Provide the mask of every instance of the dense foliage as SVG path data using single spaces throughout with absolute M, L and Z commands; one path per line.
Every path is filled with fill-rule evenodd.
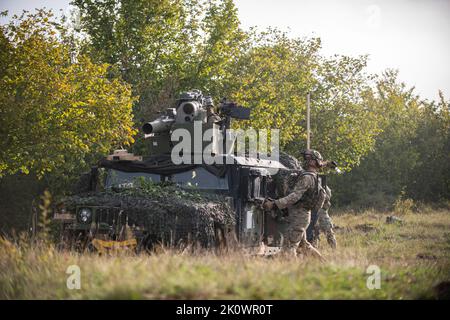
M 440 101 L 436 102 L 423 101 L 414 93 L 413 89 L 398 81 L 396 72 L 388 71 L 376 80 L 376 89 L 369 95 L 365 97 L 365 103 L 373 107 L 377 112 L 382 133 L 377 136 L 374 150 L 365 156 L 359 166 L 346 175 L 334 179 L 337 199 L 340 205 L 347 205 L 361 207 L 372 207 L 385 208 L 390 206 L 398 196 L 407 197 L 422 201 L 446 202 L 450 196 L 450 163 L 449 159 L 450 147 L 450 114 L 449 103 L 440 92 Z
M 34 14 L 24 15 L 1 27 L 0 38 L 0 116 L 0 175 L 33 172 L 40 178 L 49 172 L 55 172 L 61 175 L 72 172 L 79 172 L 80 167 L 86 169 L 85 162 L 92 162 L 94 156 L 108 152 L 111 148 L 132 143 L 134 133 L 131 110 L 133 100 L 129 86 L 120 79 L 107 78 L 107 64 L 94 64 L 87 55 L 78 55 L 76 63 L 71 60 L 70 48 L 60 41 L 57 35 L 58 31 L 49 13 L 39 10 Z
M 450 138 L 449 103 L 441 93 L 439 101 L 424 101 L 398 79 L 395 70 L 379 75 L 368 74 L 366 70 L 367 57 L 322 56 L 320 38 L 292 38 L 288 34 L 272 29 L 261 32 L 242 30 L 233 0 L 98 0 L 74 0 L 72 4 L 77 10 L 72 17 L 56 18 L 44 10 L 13 17 L 9 23 L 0 26 L 0 176 L 0 191 L 8 190 L 7 175 L 23 173 L 58 181 L 77 174 L 113 148 L 131 146 L 135 152 L 146 153 L 146 146 L 136 130 L 143 121 L 154 120 L 157 112 L 171 105 L 181 91 L 197 88 L 219 100 L 224 96 L 253 108 L 251 121 L 235 122 L 234 126 L 260 128 L 279 128 L 282 149 L 297 156 L 305 146 L 305 123 L 306 95 L 310 91 L 312 104 L 312 146 L 322 152 L 326 158 L 337 160 L 347 174 L 331 179 L 335 202 L 340 205 L 389 207 L 399 195 L 423 201 L 447 201 L 449 197 L 449 164 Z M 64 194 L 65 188 L 52 188 Z
M 155 112 L 163 109 L 169 105 L 180 91 L 195 88 L 212 95 L 217 99 L 226 97 L 253 108 L 252 120 L 244 126 L 256 128 L 281 128 L 281 144 L 290 152 L 297 155 L 304 146 L 305 134 L 304 129 L 306 92 L 312 92 L 314 102 L 313 121 L 319 124 L 312 129 L 317 148 L 341 162 L 344 168 L 348 170 L 359 163 L 359 159 L 372 148 L 378 128 L 373 111 L 364 107 L 361 97 L 367 89 L 369 76 L 365 74 L 366 57 L 353 58 L 344 56 L 325 58 L 320 55 L 321 39 L 291 39 L 284 33 L 271 29 L 265 32 L 244 32 L 240 29 L 236 9 L 232 0 L 203 1 L 199 0 L 136 1 L 112 0 L 105 1 L 75 0 L 74 4 L 79 8 L 81 16 L 80 27 L 90 38 L 84 47 L 96 61 L 110 63 L 121 73 L 124 79 L 133 85 L 134 93 L 141 98 L 135 107 L 135 115 L 141 119 L 153 118 Z

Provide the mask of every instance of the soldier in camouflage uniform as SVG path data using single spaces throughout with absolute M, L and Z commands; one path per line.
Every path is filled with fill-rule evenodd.
M 305 251 L 305 253 L 313 255 L 317 257 L 322 258 L 321 254 L 306 240 L 306 230 L 310 222 L 311 216 L 311 210 L 317 210 L 323 206 L 325 199 L 325 192 L 320 184 L 320 179 L 317 172 L 322 165 L 323 159 L 319 152 L 312 150 L 306 150 L 303 154 L 305 162 L 305 171 L 302 172 L 292 192 L 285 197 L 275 200 L 266 200 L 263 205 L 264 209 L 271 210 L 275 206 L 280 209 L 288 208 L 288 221 L 289 225 L 283 241 L 282 252 L 296 257 L 299 248 Z
M 316 223 L 314 227 L 314 237 L 313 244 L 317 249 L 320 238 L 320 233 L 323 232 L 326 236 L 328 244 L 334 249 L 336 248 L 337 244 L 335 236 L 333 229 L 333 224 L 331 218 L 328 213 L 328 211 L 331 205 L 331 189 L 326 185 L 325 190 L 326 194 L 324 203 L 322 207 L 318 211 L 318 218 Z
M 207 123 L 211 123 L 209 124 L 216 123 L 220 123 L 223 119 L 219 116 L 221 115 L 217 114 L 215 107 L 212 104 L 207 106 Z

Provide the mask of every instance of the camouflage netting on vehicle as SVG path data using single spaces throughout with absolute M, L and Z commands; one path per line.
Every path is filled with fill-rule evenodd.
M 298 159 L 284 152 L 280 152 L 279 157 L 279 162 L 285 166 L 286 168 L 296 170 L 302 170 L 301 164 L 298 160 Z
M 213 246 L 217 238 L 215 229 L 235 225 L 235 216 L 224 196 L 212 194 L 203 194 L 195 190 L 190 191 L 171 185 L 153 184 L 142 188 L 134 188 L 102 192 L 69 197 L 65 201 L 67 209 L 73 209 L 82 206 L 98 206 L 112 208 L 119 208 L 128 216 L 128 224 L 132 229 L 145 230 L 145 241 L 160 242 L 172 245 L 189 242 L 198 242 L 203 246 L 208 247 Z

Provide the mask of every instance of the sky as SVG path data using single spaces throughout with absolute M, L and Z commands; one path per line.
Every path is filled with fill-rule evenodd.
M 368 72 L 379 73 L 388 68 L 399 69 L 399 78 L 409 86 L 415 86 L 418 94 L 427 99 L 437 99 L 440 88 L 448 98 L 450 94 L 450 0 L 289 0 L 235 0 L 242 27 L 246 29 L 253 27 L 263 30 L 270 26 L 289 32 L 294 37 L 308 37 L 313 36 L 322 38 L 322 53 L 327 56 L 342 54 L 354 56 L 365 54 L 369 55 Z M 12 13 L 20 13 L 22 9 L 31 10 L 37 7 L 68 10 L 70 0 L 36 0 L 32 1 L 20 0 L 0 0 L 0 10 L 8 10 Z

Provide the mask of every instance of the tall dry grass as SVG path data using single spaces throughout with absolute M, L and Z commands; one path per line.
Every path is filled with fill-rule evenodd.
M 450 280 L 450 214 L 449 210 L 435 211 L 430 210 L 421 212 L 406 212 L 399 215 L 401 223 L 386 224 L 386 215 L 371 210 L 360 214 L 342 214 L 334 217 L 339 248 L 335 251 L 331 250 L 324 239 L 319 246 L 327 260 L 324 264 L 310 257 L 297 260 L 276 257 L 270 258 L 248 256 L 240 252 L 217 254 L 210 252 L 199 252 L 189 255 L 166 249 L 154 255 L 120 254 L 105 256 L 56 250 L 52 244 L 45 240 L 32 241 L 24 236 L 13 240 L 0 239 L 0 298 L 5 299 L 229 299 L 380 299 L 442 298 L 442 291 L 436 291 L 436 286 Z M 69 290 L 66 285 L 67 277 L 66 270 L 70 265 L 79 265 L 81 272 L 81 290 Z M 381 271 L 381 289 L 369 290 L 366 285 L 368 275 L 365 271 L 369 265 L 378 265 Z

